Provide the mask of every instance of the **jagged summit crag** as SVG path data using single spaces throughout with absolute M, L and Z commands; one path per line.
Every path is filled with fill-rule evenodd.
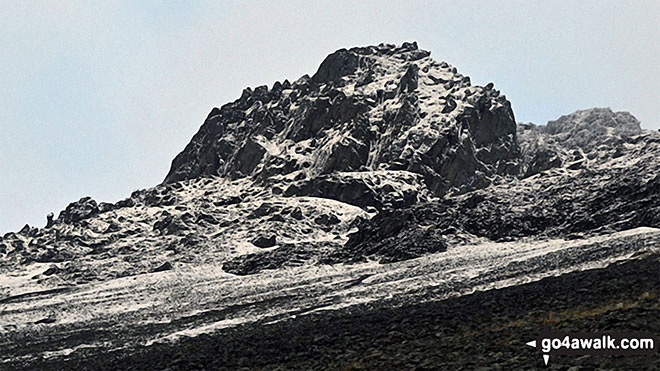
M 579 111 L 562 117 L 543 126 L 536 126 L 532 124 L 520 124 L 518 130 L 518 136 L 523 154 L 523 168 L 521 173 L 525 176 L 529 176 L 551 168 L 567 164 L 572 167 L 579 167 L 587 163 L 603 162 L 604 159 L 622 156 L 626 151 L 626 142 L 630 142 L 630 138 L 638 136 L 643 132 L 637 119 L 628 112 L 614 112 L 608 108 L 595 108 Z
M 483 187 L 489 184 L 493 176 L 512 174 L 517 171 L 518 145 L 516 139 L 516 126 L 510 103 L 490 84 L 485 87 L 472 86 L 469 78 L 459 74 L 453 66 L 432 59 L 429 52 L 418 49 L 416 43 L 405 43 L 401 46 L 383 45 L 339 50 L 328 56 L 311 79 L 306 75 L 294 82 L 275 83 L 271 89 L 265 86 L 245 90 L 239 99 L 218 109 L 214 108 L 198 132 L 182 153 L 175 158 L 165 183 L 205 176 L 221 176 L 233 179 L 248 177 L 263 180 L 276 175 L 298 180 L 312 181 L 318 176 L 340 172 L 387 170 L 407 171 L 422 175 L 429 190 L 440 195 L 453 187 L 465 191 Z

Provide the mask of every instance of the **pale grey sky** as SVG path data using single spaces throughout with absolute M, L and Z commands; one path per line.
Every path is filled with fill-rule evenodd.
M 314 73 L 325 56 L 338 48 L 389 42 L 416 41 L 435 58 L 449 62 L 479 85 L 492 81 L 510 99 L 518 121 L 542 123 L 575 110 L 596 106 L 631 111 L 648 130 L 660 128 L 660 1 L 287 1 L 260 2 L 134 1 L 8 1 L 0 2 L 0 233 L 21 228 L 26 223 L 42 226 L 49 211 L 57 213 L 70 202 L 88 194 L 100 201 L 114 201 L 128 196 L 135 189 L 153 186 L 163 180 L 174 156 L 182 150 L 212 108 L 238 98 L 243 88 Z

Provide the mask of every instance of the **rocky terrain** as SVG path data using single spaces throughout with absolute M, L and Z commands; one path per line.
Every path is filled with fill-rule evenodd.
M 213 110 L 187 147 L 175 158 L 165 183 L 194 178 L 217 175 L 232 179 L 251 177 L 262 180 L 278 175 L 297 181 L 312 181 L 318 176 L 332 173 L 381 170 L 408 171 L 422 175 L 429 190 L 440 195 L 453 186 L 465 191 L 485 186 L 494 174 L 514 174 L 519 150 L 516 140 L 516 126 L 510 104 L 491 84 L 484 87 L 472 86 L 469 78 L 458 73 L 455 67 L 432 59 L 429 52 L 418 49 L 416 43 L 405 43 L 400 47 L 385 45 L 339 50 L 328 56 L 311 78 L 306 75 L 294 82 L 275 83 L 271 89 L 265 86 L 244 90 L 240 99 Z
M 544 366 L 540 352 L 524 344 L 535 337 L 545 325 L 561 331 L 637 331 L 660 332 L 660 313 L 658 264 L 658 254 L 611 265 L 606 269 L 592 269 L 496 290 L 482 291 L 438 301 L 430 301 L 393 307 L 388 305 L 355 305 L 349 310 L 321 311 L 272 323 L 257 322 L 220 330 L 211 336 L 186 337 L 174 343 L 158 343 L 127 355 L 124 349 L 115 349 L 99 358 L 95 348 L 79 348 L 67 358 L 49 357 L 38 363 L 41 370 L 81 369 L 94 370 L 136 369 L 155 370 L 218 369 L 223 370 L 246 369 L 280 370 L 284 369 L 319 370 L 483 369 L 506 370 L 516 369 L 583 370 L 603 369 L 612 370 L 660 370 L 660 357 L 584 356 L 552 356 L 549 366 Z M 9 366 L 22 367 L 20 362 L 11 362 Z M 43 345 L 28 349 L 44 349 Z M 73 342 L 69 337 L 62 344 Z
M 475 86 L 448 63 L 436 61 L 414 43 L 341 49 L 327 56 L 313 76 L 244 90 L 239 99 L 212 110 L 197 133 L 174 161 L 163 183 L 115 203 L 98 202 L 86 196 L 56 215 L 48 215 L 45 228 L 28 226 L 0 237 L 0 368 L 121 368 L 168 369 L 235 367 L 271 368 L 380 367 L 409 353 L 402 366 L 430 367 L 424 360 L 470 368 L 485 363 L 459 364 L 471 348 L 486 352 L 480 339 L 461 336 L 488 322 L 491 339 L 510 351 L 518 325 L 495 329 L 489 310 L 469 303 L 486 298 L 502 308 L 502 318 L 531 327 L 537 313 L 554 309 L 540 299 L 517 312 L 511 298 L 559 283 L 581 290 L 580 276 L 599 288 L 596 276 L 610 277 L 613 292 L 582 293 L 572 296 L 548 289 L 548 296 L 567 313 L 610 306 L 620 299 L 647 309 L 644 315 L 631 310 L 580 317 L 579 326 L 639 316 L 640 328 L 656 329 L 659 287 L 652 272 L 660 273 L 657 255 L 660 238 L 660 133 L 645 131 L 631 114 L 603 108 L 582 110 L 542 125 L 516 124 L 510 102 L 491 84 Z M 424 332 L 432 319 L 426 310 L 446 319 L 446 309 L 472 319 L 433 325 L 442 336 Z M 506 361 L 493 344 L 488 349 L 503 368 L 536 367 L 524 357 Z M 466 346 L 438 358 L 427 356 L 431 346 L 447 352 L 453 343 Z M 229 346 L 243 350 L 211 359 L 204 354 Z M 327 337 L 311 324 L 318 320 L 327 329 L 329 321 L 339 321 Z M 413 353 L 408 342 L 419 331 L 422 346 Z M 111 354 L 112 360 L 100 367 L 97 354 Z M 179 360 L 154 356 L 164 348 Z M 278 344 L 271 330 L 286 333 Z M 356 353 L 335 354 L 344 346 Z M 263 355 L 258 361 L 246 348 Z M 290 345 L 290 337 L 305 345 Z

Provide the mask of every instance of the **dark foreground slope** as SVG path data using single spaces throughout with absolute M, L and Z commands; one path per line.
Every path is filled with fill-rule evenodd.
M 545 324 L 556 330 L 575 331 L 637 331 L 660 332 L 660 262 L 658 254 L 649 254 L 639 259 L 615 264 L 606 268 L 575 272 L 523 285 L 476 293 L 438 302 L 430 302 L 394 308 L 357 306 L 341 311 L 321 312 L 268 325 L 256 323 L 225 330 L 212 335 L 186 339 L 176 344 L 160 344 L 145 348 L 133 354 L 117 351 L 86 358 L 79 353 L 66 360 L 59 359 L 36 364 L 9 364 L 10 368 L 101 370 L 127 369 L 135 370 L 242 369 L 467 369 L 534 369 L 543 367 L 541 353 L 524 345 L 536 337 Z M 655 355 L 648 357 L 552 356 L 548 369 L 608 369 L 627 370 L 660 369 L 660 358 Z

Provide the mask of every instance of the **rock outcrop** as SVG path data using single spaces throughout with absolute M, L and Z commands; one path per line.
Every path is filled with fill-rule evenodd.
M 201 177 L 220 176 L 236 179 L 246 177 L 264 180 L 274 175 L 287 175 L 312 179 L 322 175 L 343 172 L 389 170 L 404 170 L 422 175 L 428 188 L 436 194 L 443 194 L 451 188 L 467 191 L 487 186 L 495 175 L 515 174 L 518 168 L 519 149 L 516 139 L 516 125 L 509 101 L 489 84 L 484 87 L 470 85 L 469 78 L 458 73 L 453 66 L 431 59 L 428 51 L 420 50 L 415 43 L 405 43 L 401 46 L 383 45 L 339 50 L 329 55 L 312 77 L 304 76 L 294 82 L 275 83 L 271 89 L 265 86 L 245 90 L 239 99 L 211 112 L 199 131 L 185 149 L 175 158 L 165 183 Z
M 578 111 L 569 115 L 562 116 L 556 120 L 548 122 L 546 126 L 538 126 L 531 124 L 521 124 L 518 128 L 518 136 L 523 155 L 522 168 L 522 176 L 530 176 L 549 169 L 564 166 L 576 168 L 584 167 L 588 163 L 601 163 L 609 159 L 622 156 L 626 150 L 626 144 L 633 144 L 634 138 L 642 133 L 639 121 L 634 116 L 627 112 L 614 112 L 608 108 L 594 108 Z
M 442 244 L 449 240 L 459 243 L 477 242 L 483 239 L 498 241 L 512 241 L 526 237 L 542 238 L 559 237 L 570 239 L 642 227 L 660 227 L 660 136 L 657 132 L 642 131 L 637 120 L 629 113 L 596 108 L 564 116 L 543 126 L 525 124 L 519 125 L 519 135 L 522 151 L 521 179 L 510 180 L 462 195 L 452 196 L 382 213 L 361 225 L 358 231 L 352 234 L 344 249 L 350 255 L 388 240 L 399 241 L 413 240 L 420 246 L 428 244 L 430 239 Z M 423 235 L 430 228 L 436 232 L 435 236 Z

